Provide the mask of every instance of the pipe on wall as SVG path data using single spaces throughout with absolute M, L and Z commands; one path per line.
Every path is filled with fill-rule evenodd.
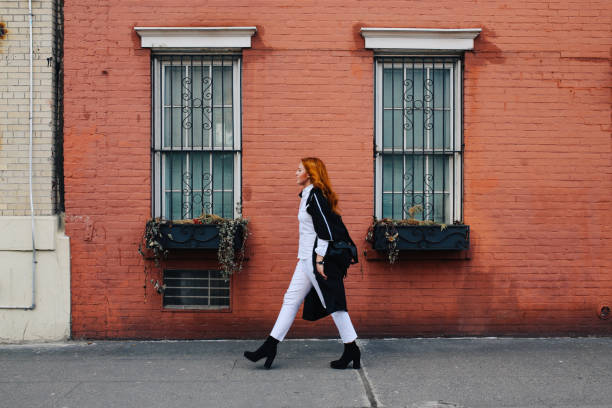
M 33 23 L 32 14 L 32 1 L 28 0 L 29 24 L 29 191 L 30 199 L 31 221 L 32 243 L 32 303 L 28 306 L 0 306 L 0 309 L 10 309 L 31 310 L 35 309 L 35 279 L 37 259 L 36 256 L 35 233 L 35 222 L 33 196 L 33 133 L 33 38 L 32 29 Z

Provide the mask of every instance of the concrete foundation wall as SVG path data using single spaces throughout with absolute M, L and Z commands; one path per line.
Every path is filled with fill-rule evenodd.
M 36 267 L 33 275 L 32 270 L 33 258 L 30 217 L 0 217 L 0 229 L 3 233 L 0 239 L 0 342 L 42 341 L 61 340 L 70 337 L 70 256 L 69 239 L 65 234 L 59 218 L 55 216 L 40 216 L 35 218 Z

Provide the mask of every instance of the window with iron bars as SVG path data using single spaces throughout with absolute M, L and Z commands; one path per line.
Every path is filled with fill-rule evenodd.
M 411 207 L 420 205 L 424 210 L 414 218 L 449 224 L 462 219 L 462 116 L 461 112 L 462 92 L 461 60 L 457 57 L 377 57 L 375 62 L 376 156 L 375 166 L 376 176 L 376 198 L 375 209 L 377 218 L 405 219 L 410 217 L 408 212 Z
M 165 289 L 163 295 L 163 304 L 165 308 L 172 309 L 222 309 L 230 307 L 230 281 L 223 276 L 222 271 L 214 270 L 182 270 L 166 269 L 163 273 Z
M 156 55 L 152 60 L 152 101 L 153 105 L 152 168 L 153 191 L 152 204 L 153 216 L 171 220 L 196 218 L 203 213 L 232 218 L 240 215 L 241 165 L 241 61 L 239 56 L 227 55 Z

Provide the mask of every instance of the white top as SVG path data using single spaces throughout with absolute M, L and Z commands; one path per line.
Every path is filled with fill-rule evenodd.
M 302 195 L 298 213 L 299 227 L 299 240 L 298 259 L 311 259 L 315 240 L 317 237 L 311 215 L 306 210 L 307 206 L 306 203 L 313 186 L 312 184 L 302 189 Z M 325 256 L 329 241 L 319 238 L 317 242 L 317 247 L 315 251 L 318 255 Z

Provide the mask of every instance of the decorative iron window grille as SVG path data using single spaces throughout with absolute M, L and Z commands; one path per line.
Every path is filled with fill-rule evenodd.
M 377 57 L 375 61 L 375 97 L 376 123 L 375 128 L 376 214 L 377 218 L 410 219 L 408 211 L 412 206 L 421 205 L 424 210 L 414 218 L 450 224 L 462 220 L 462 116 L 461 112 L 462 86 L 461 61 L 459 57 Z
M 223 278 L 222 271 L 214 270 L 164 270 L 164 281 L 165 289 L 163 295 L 163 304 L 165 308 L 180 309 L 212 309 L 229 308 L 230 304 L 230 280 Z
M 233 218 L 240 214 L 241 166 L 241 61 L 239 56 L 227 55 L 156 55 L 152 60 L 152 100 L 153 106 L 152 125 L 153 129 L 152 142 L 152 208 L 153 216 L 171 220 L 196 218 L 203 213 Z

